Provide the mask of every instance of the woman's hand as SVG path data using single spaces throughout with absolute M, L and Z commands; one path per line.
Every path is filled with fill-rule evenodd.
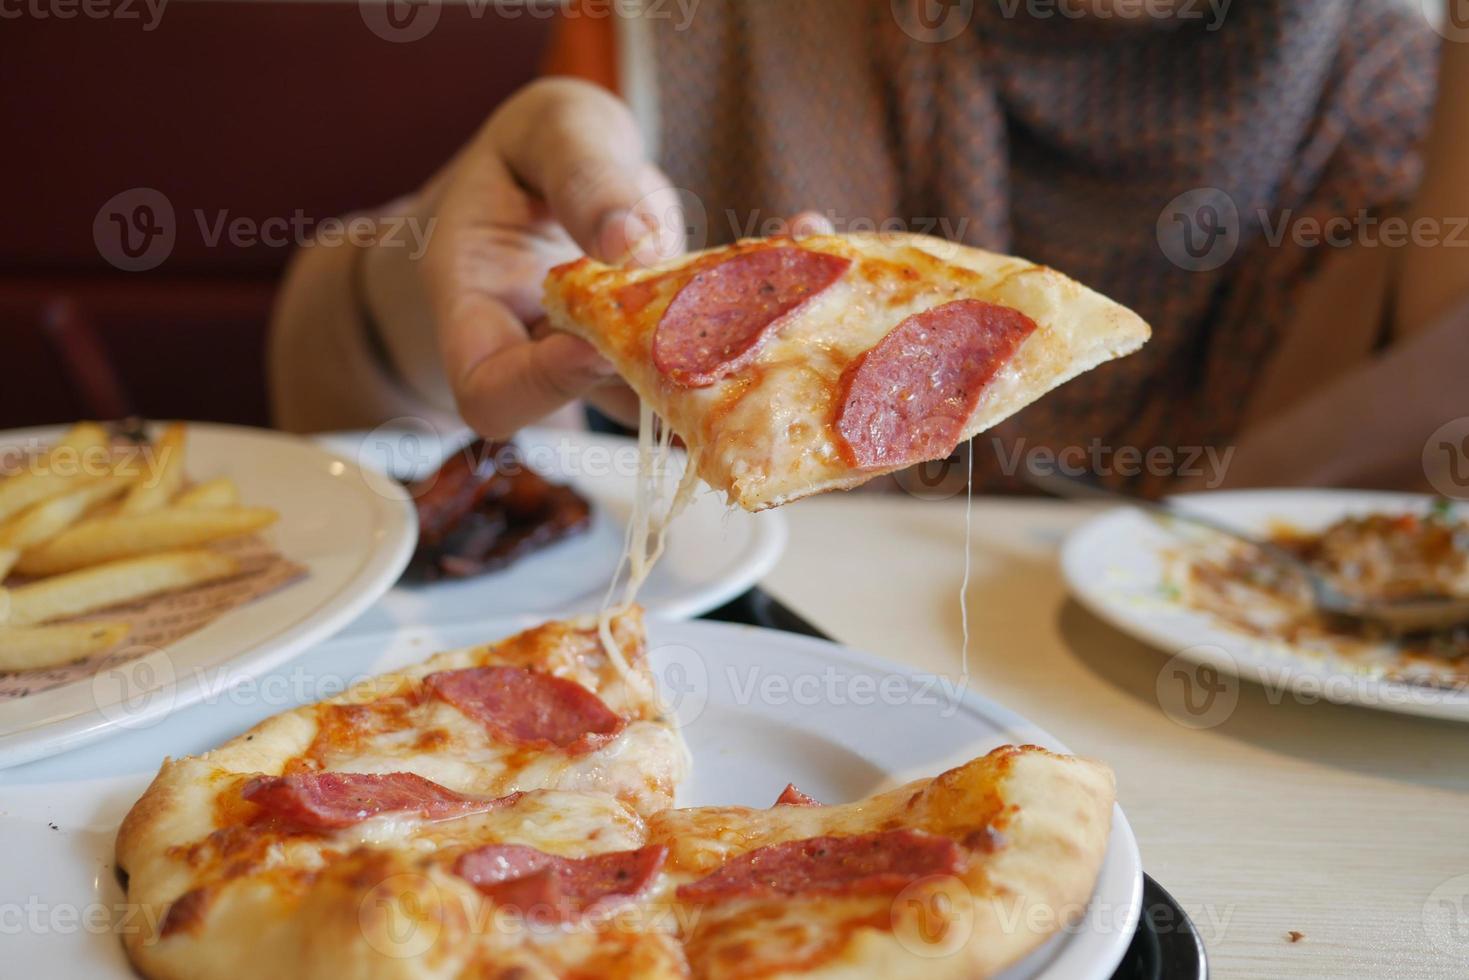
M 663 174 L 646 159 L 641 135 L 627 106 L 599 87 L 565 78 L 533 82 L 504 103 L 472 139 L 422 191 L 410 210 L 429 242 L 421 259 L 412 259 L 405 249 L 378 244 L 366 255 L 366 298 L 397 369 L 416 390 L 450 396 L 465 421 L 485 436 L 502 437 L 581 396 L 621 419 L 636 418 L 636 400 L 591 346 L 575 337 L 542 329 L 541 284 L 549 268 L 585 253 L 603 261 L 660 261 L 685 249 L 676 196 Z

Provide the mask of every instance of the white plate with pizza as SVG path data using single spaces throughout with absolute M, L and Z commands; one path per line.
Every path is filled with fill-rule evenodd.
M 590 504 L 590 523 L 585 529 L 523 556 L 506 567 L 465 578 L 422 582 L 405 579 L 348 630 L 351 634 L 427 622 L 445 624 L 526 615 L 562 615 L 599 609 L 624 553 L 625 534 L 637 491 L 638 445 L 634 439 L 585 431 L 527 428 L 513 440 L 523 464 L 553 483 L 567 485 Z M 717 495 L 704 488 L 668 530 L 665 551 L 638 593 L 638 601 L 654 615 L 671 619 L 691 618 L 716 608 L 753 586 L 774 566 L 785 546 L 787 531 L 784 515 L 775 512 L 756 515 L 726 508 Z M 433 474 L 445 459 L 461 452 L 472 437 L 467 429 L 446 432 L 401 421 L 367 433 L 345 433 L 319 437 L 321 444 L 409 484 Z
M 1270 698 L 1292 697 L 1310 703 L 1329 701 L 1425 716 L 1469 720 L 1469 629 L 1402 639 L 1376 635 L 1324 620 L 1246 546 L 1184 522 L 1163 521 L 1128 508 L 1105 512 L 1074 531 L 1063 548 L 1062 569 L 1073 595 L 1101 619 L 1178 659 L 1198 683 L 1227 693 L 1227 684 L 1203 670 L 1262 683 Z M 1432 591 L 1454 595 L 1469 590 L 1469 526 L 1454 503 L 1418 494 L 1339 490 L 1247 490 L 1183 495 L 1173 499 L 1179 505 L 1292 550 L 1340 587 L 1372 598 Z M 1194 705 L 1197 724 L 1218 724 L 1232 697 L 1208 697 Z
M 607 624 L 625 665 L 618 669 L 592 618 L 531 628 L 508 641 L 427 657 L 528 627 L 522 623 L 403 630 L 393 637 L 339 637 L 258 680 L 91 749 L 0 773 L 0 830 L 10 846 L 9 893 L 26 897 L 20 929 L 8 928 L 7 965 L 17 973 L 133 977 L 125 945 L 144 976 L 332 975 L 448 975 L 520 965 L 532 975 L 711 976 L 804 963 L 851 967 L 858 974 L 1104 980 L 1124 955 L 1140 915 L 1140 854 L 1103 765 L 1075 758 L 1037 727 L 972 691 L 821 640 L 722 623 L 654 621 L 645 647 L 637 613 L 623 613 Z
M 104 602 L 151 588 L 145 577 L 179 572 L 167 565 L 179 558 L 223 565 L 186 588 L 113 602 L 79 617 L 56 617 L 57 608 L 40 611 L 6 635 L 28 639 L 83 626 L 120 630 L 120 641 L 89 657 L 0 673 L 0 768 L 76 748 L 213 696 L 229 685 L 272 669 L 355 619 L 397 580 L 414 548 L 417 518 L 405 492 L 395 483 L 303 439 L 269 431 L 206 422 L 153 426 L 154 441 L 140 446 L 108 433 L 107 473 L 32 464 L 82 426 L 18 430 L 0 434 L 0 454 L 16 473 L 83 482 L 87 485 L 17 510 L 3 528 L 33 527 L 56 516 L 56 504 L 94 507 L 70 516 L 73 525 L 22 552 L 16 570 L 33 574 L 9 580 L 12 615 L 26 598 L 74 604 L 79 594 L 100 593 Z M 242 521 L 253 533 L 185 548 L 180 544 L 221 532 L 216 525 Z M 104 501 L 105 482 L 124 473 L 132 485 Z M 162 487 L 172 499 L 150 504 L 142 498 Z M 178 452 L 166 468 L 162 451 L 173 439 Z

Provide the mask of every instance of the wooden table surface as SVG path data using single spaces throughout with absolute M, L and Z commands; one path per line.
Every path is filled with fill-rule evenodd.
M 1238 700 L 1231 711 L 1211 712 L 1205 728 L 1178 723 L 1162 707 L 1176 694 L 1164 669 L 1170 655 L 1123 636 L 1069 599 L 1057 565 L 1060 544 L 1094 509 L 1055 501 L 975 500 L 969 544 L 973 572 L 968 597 L 971 688 L 1029 717 L 1079 752 L 1104 760 L 1117 772 L 1120 801 L 1139 839 L 1145 868 L 1186 908 L 1205 941 L 1214 977 L 1469 978 L 1469 726 L 1353 707 L 1302 703 L 1244 681 L 1230 685 Z M 804 501 L 785 509 L 792 531 L 787 552 L 764 586 L 839 641 L 926 670 L 957 674 L 960 669 L 964 502 L 857 494 Z

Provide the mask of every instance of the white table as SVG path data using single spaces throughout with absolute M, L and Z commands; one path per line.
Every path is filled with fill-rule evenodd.
M 1331 704 L 1271 703 L 1263 689 L 1244 682 L 1234 712 L 1219 726 L 1197 731 L 1172 721 L 1159 705 L 1158 677 L 1169 656 L 1119 634 L 1068 599 L 1057 567 L 1059 542 L 1092 511 L 1070 503 L 977 498 L 970 541 L 970 683 L 976 690 L 1031 718 L 1081 753 L 1102 759 L 1116 769 L 1121 802 L 1139 839 L 1146 869 L 1188 910 L 1206 943 L 1215 977 L 1469 978 L 1469 904 L 1452 900 L 1469 893 L 1469 874 L 1469 730 L 1461 725 Z M 786 509 L 792 531 L 787 553 L 765 584 L 769 591 L 837 640 L 925 670 L 958 673 L 961 643 L 959 592 L 963 569 L 964 503 L 856 494 L 804 501 Z

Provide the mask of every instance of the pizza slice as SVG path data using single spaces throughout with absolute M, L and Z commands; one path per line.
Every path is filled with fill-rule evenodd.
M 790 786 L 769 810 L 720 807 L 664 811 L 649 820 L 649 842 L 668 851 L 656 900 L 673 903 L 692 975 L 711 980 L 762 977 L 980 978 L 993 976 L 1084 914 L 1105 856 L 1114 799 L 1113 775 L 1103 764 L 1012 744 L 940 775 L 854 803 L 825 807 Z
M 1137 315 L 1048 267 L 927 236 L 878 233 L 746 240 L 651 267 L 607 266 L 586 258 L 553 269 L 546 280 L 545 305 L 551 325 L 595 344 L 650 408 L 682 438 L 703 480 L 749 511 L 777 506 L 810 494 L 855 486 L 877 475 L 950 454 L 961 442 L 1005 419 L 1066 380 L 1143 345 L 1150 330 Z
M 491 645 L 440 654 L 414 667 L 369 679 L 332 699 L 279 714 L 204 756 L 168 760 L 118 831 L 117 862 L 144 926 L 124 937 L 133 962 L 148 977 L 389 977 L 521 975 L 682 976 L 682 953 L 664 928 L 616 929 L 603 914 L 631 903 L 652 884 L 662 864 L 662 850 L 647 850 L 644 816 L 668 807 L 688 766 L 687 749 L 664 711 L 646 662 L 641 610 L 616 613 L 607 624 L 626 665 L 618 667 L 606 651 L 596 618 L 548 623 Z M 543 917 L 524 927 L 499 928 L 500 907 L 534 906 Z
M 417 776 L 304 773 L 282 777 L 226 775 L 194 759 L 175 767 L 168 794 L 151 789 L 130 815 L 119 840 L 118 865 L 127 870 L 128 905 L 141 913 L 123 937 L 132 963 L 149 980 L 364 978 L 577 977 L 639 978 L 686 977 L 685 959 L 673 931 L 639 904 L 661 871 L 666 850 L 647 844 L 644 822 L 629 807 L 604 794 L 538 790 L 492 799 L 462 794 Z

